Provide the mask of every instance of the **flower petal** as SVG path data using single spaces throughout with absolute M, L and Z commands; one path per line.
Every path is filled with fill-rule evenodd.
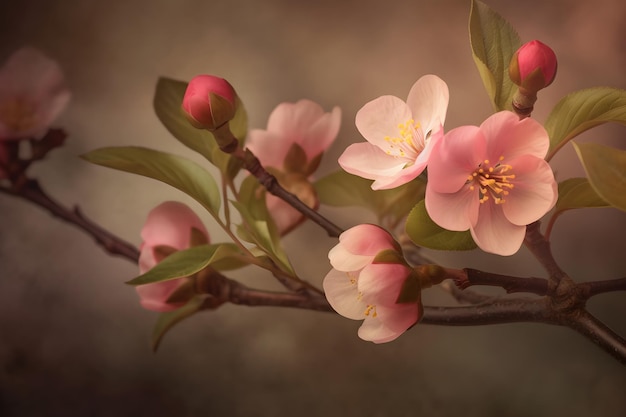
M 282 199 L 266 192 L 266 205 L 277 227 L 280 236 L 282 236 L 299 223 L 304 220 L 304 215 Z
M 355 277 L 351 278 L 348 273 L 339 271 L 332 269 L 326 276 L 323 281 L 323 286 L 326 297 L 332 308 L 344 317 L 355 320 L 360 320 L 365 318 L 366 305 L 359 296 Z
M 394 331 L 390 329 L 378 318 L 367 317 L 361 326 L 358 331 L 358 335 L 361 339 L 379 344 L 392 341 L 399 337 L 403 332 Z
M 506 198 L 506 203 L 501 206 L 508 220 L 517 225 L 523 226 L 531 223 L 539 219 L 549 211 L 555 204 L 558 196 L 557 185 L 551 167 L 545 160 L 532 156 L 522 156 L 508 162 L 513 168 L 515 174 L 514 187 Z
M 182 203 L 173 201 L 169 201 L 163 203 L 156 207 L 150 212 L 142 230 L 141 235 L 145 245 L 151 247 L 162 245 L 170 246 L 180 250 L 188 248 L 190 244 L 191 234 L 191 229 L 195 228 L 199 230 L 208 238 L 208 233 L 203 223 L 198 217 L 189 207 Z
M 153 268 L 157 263 L 156 258 L 154 254 L 154 247 L 145 245 L 143 242 L 140 247 L 140 254 L 138 262 L 139 266 L 140 274 L 143 274 Z
M 0 84 L 2 92 L 10 91 L 14 93 L 17 92 L 26 97 L 37 102 L 46 97 L 57 94 L 65 89 L 63 73 L 58 63 L 49 58 L 39 50 L 31 47 L 24 47 L 12 54 L 0 70 Z
M 502 206 L 494 204 L 491 199 L 480 205 L 480 207 L 477 225 L 470 229 L 473 238 L 475 242 L 483 251 L 499 255 L 506 256 L 515 254 L 521 246 L 525 235 L 526 226 L 519 226 L 510 222 L 503 213 Z
M 321 153 L 327 150 L 336 138 L 338 134 L 341 122 L 341 111 L 339 107 L 334 107 L 331 113 L 324 113 L 304 134 L 300 144 L 304 150 L 309 161 Z
M 453 193 L 460 190 L 467 180 L 469 176 L 486 157 L 486 146 L 485 139 L 477 126 L 461 126 L 450 131 L 440 140 L 435 144 L 429 159 L 428 172 L 428 185 L 434 191 L 441 193 Z
M 329 250 L 328 257 L 332 267 L 340 271 L 347 272 L 357 271 L 363 268 L 373 260 L 373 256 L 363 255 L 357 255 L 348 251 L 345 246 L 340 243 Z
M 310 100 L 303 99 L 295 103 L 284 102 L 279 104 L 271 113 L 268 120 L 267 130 L 276 134 L 290 139 L 289 144 L 296 142 L 300 144 L 303 137 L 310 127 L 314 125 L 322 116 L 325 113 L 320 105 Z
M 541 124 L 531 118 L 526 118 L 520 121 L 518 116 L 514 113 L 509 111 L 502 111 L 492 115 L 481 124 L 480 129 L 486 138 L 487 146 L 486 158 L 495 161 L 500 157 L 504 156 L 506 162 L 519 156 L 526 155 L 531 155 L 543 159 L 548 151 L 549 145 L 549 138 L 547 133 Z
M 419 307 L 417 303 L 411 304 L 396 304 L 392 306 L 385 306 L 377 305 L 376 308 L 377 314 L 380 319 L 387 328 L 393 331 L 403 333 L 418 321 L 419 315 Z
M 387 95 L 373 100 L 365 104 L 357 113 L 355 120 L 356 127 L 365 139 L 370 143 L 384 150 L 389 146 L 387 141 L 385 141 L 385 137 L 394 137 L 398 135 L 399 131 L 398 125 L 403 124 L 412 118 L 412 112 L 405 102 L 395 96 Z
M 407 102 L 408 107 L 411 109 L 414 120 L 421 123 L 425 132 L 437 129 L 444 125 L 449 99 L 449 91 L 446 83 L 437 76 L 429 74 L 421 77 L 412 87 L 408 95 Z
M 289 138 L 274 132 L 258 129 L 253 129 L 249 131 L 245 146 L 248 149 L 258 158 L 265 167 L 269 167 L 282 168 L 286 156 L 292 142 L 289 142 Z
M 342 154 L 338 160 L 340 166 L 347 172 L 364 178 L 376 180 L 390 178 L 394 178 L 403 168 L 406 164 L 406 161 L 389 156 L 379 148 L 367 142 L 351 144 Z
M 346 250 L 355 255 L 361 255 L 374 256 L 383 250 L 396 248 L 397 244 L 391 235 L 384 229 L 378 226 L 371 224 L 361 224 L 344 231 L 339 238 L 340 244 L 346 248 Z
M 184 305 L 184 302 L 176 303 L 166 303 L 167 300 L 180 286 L 185 284 L 187 278 L 180 278 L 171 280 L 136 286 L 135 288 L 140 298 L 140 304 L 146 309 L 161 312 L 165 312 L 174 310 Z
M 430 178 L 426 188 L 425 207 L 430 217 L 436 224 L 445 229 L 453 231 L 466 231 L 477 222 L 480 202 L 479 201 L 478 190 L 471 190 L 468 185 L 454 193 L 437 193 L 430 184 Z
M 359 276 L 358 285 L 358 289 L 363 295 L 364 302 L 375 305 L 395 306 L 402 287 L 410 271 L 405 265 L 399 264 L 386 264 L 371 264 L 364 267 Z

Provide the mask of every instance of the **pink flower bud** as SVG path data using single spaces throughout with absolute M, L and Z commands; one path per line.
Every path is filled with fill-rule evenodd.
M 209 130 L 214 130 L 229 121 L 234 117 L 236 110 L 236 94 L 232 86 L 225 80 L 221 78 L 209 75 L 200 75 L 193 78 L 189 83 L 184 96 L 182 106 L 190 122 L 194 127 Z
M 533 40 L 525 44 L 518 49 L 513 56 L 509 66 L 509 74 L 511 79 L 515 84 L 532 92 L 536 92 L 541 89 L 546 87 L 552 83 L 556 75 L 557 69 L 557 59 L 555 53 L 551 48 L 537 40 Z

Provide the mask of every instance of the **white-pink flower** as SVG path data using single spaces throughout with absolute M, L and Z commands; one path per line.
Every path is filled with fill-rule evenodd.
M 192 242 L 192 228 L 201 233 L 208 243 L 209 237 L 205 226 L 195 213 L 188 206 L 179 202 L 169 201 L 163 203 L 151 210 L 141 231 L 142 243 L 140 247 L 139 269 L 142 274 L 153 268 L 161 260 L 162 256 L 158 251 L 169 250 L 183 250 L 189 248 Z M 188 278 L 180 278 L 172 280 L 141 285 L 135 287 L 140 298 L 140 302 L 143 307 L 149 310 L 164 312 L 174 310 L 184 305 L 184 301 L 169 302 L 170 297 L 182 286 L 188 282 Z
M 511 255 L 517 252 L 523 241 L 527 225 L 539 219 L 555 205 L 557 198 L 557 187 L 552 170 L 544 158 L 549 147 L 549 138 L 543 126 L 531 118 L 520 120 L 515 113 L 503 111 L 489 117 L 479 126 L 463 126 L 449 131 L 433 150 L 429 163 L 425 205 L 432 220 L 443 228 L 454 231 L 470 230 L 475 243 L 486 252 L 502 255 Z
M 373 263 L 376 255 L 385 250 L 401 251 L 398 244 L 383 228 L 369 224 L 361 224 L 350 229 L 341 234 L 339 242 L 328 254 L 333 269 L 324 278 L 323 285 L 327 299 L 333 308 L 344 317 L 355 320 L 364 320 L 358 332 L 359 338 L 376 343 L 384 343 L 396 339 L 418 320 L 421 308 L 418 302 L 402 304 L 396 302 L 406 279 L 412 270 L 404 263 Z
M 24 139 L 43 136 L 51 124 L 65 108 L 70 98 L 70 92 L 66 87 L 63 74 L 58 64 L 47 57 L 37 49 L 25 47 L 12 54 L 0 71 L 0 140 L 11 140 Z
M 317 196 L 307 196 L 313 189 L 309 182 L 311 175 L 316 168 L 320 158 L 337 137 L 341 120 L 341 109 L 335 106 L 330 113 L 324 111 L 320 105 L 310 100 L 301 100 L 295 103 L 281 103 L 271 112 L 266 130 L 256 129 L 250 131 L 245 146 L 258 157 L 263 165 L 273 171 L 282 185 L 307 203 L 312 202 L 314 209 L 317 204 Z M 286 233 L 303 220 L 303 215 L 281 199 L 269 194 L 266 198 L 268 209 L 272 215 L 281 235 Z M 287 161 L 288 155 L 290 158 L 301 157 L 296 161 Z M 301 152 L 294 152 L 294 146 L 299 147 Z
M 424 75 L 411 87 L 406 103 L 397 97 L 389 95 L 379 97 L 363 106 L 356 115 L 356 127 L 367 141 L 350 145 L 339 158 L 339 163 L 346 172 L 365 178 L 375 180 L 372 185 L 373 190 L 394 188 L 406 183 L 420 175 L 428 163 L 433 145 L 443 136 L 443 125 L 445 120 L 449 98 L 449 92 L 446 83 L 435 75 Z

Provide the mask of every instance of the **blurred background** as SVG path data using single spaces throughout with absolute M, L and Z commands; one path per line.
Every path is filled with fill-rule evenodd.
M 378 346 L 360 340 L 356 334 L 359 323 L 331 314 L 281 309 L 228 306 L 192 317 L 169 333 L 157 354 L 150 352 L 149 337 L 157 314 L 141 309 L 134 291 L 122 283 L 137 274 L 137 267 L 124 259 L 107 256 L 87 235 L 27 203 L 0 194 L 0 416 L 413 416 L 626 416 L 626 374 L 617 361 L 571 330 L 536 324 L 518 324 L 463 328 L 418 326 L 394 342 Z M 180 154 L 202 163 L 202 159 L 175 141 L 160 124 L 152 109 L 153 92 L 159 75 L 184 80 L 203 72 L 228 77 L 247 107 L 251 127 L 264 128 L 270 112 L 279 102 L 310 98 L 329 110 L 337 104 L 343 111 L 341 135 L 325 157 L 319 176 L 338 169 L 336 159 L 350 142 L 362 141 L 353 124 L 355 112 L 366 102 L 385 93 L 405 98 L 411 85 L 423 74 L 436 73 L 448 83 L 451 96 L 446 128 L 481 123 L 492 111 L 471 57 L 467 29 L 470 0 L 362 0 L 358 1 L 220 0 L 0 0 L 0 61 L 23 45 L 33 45 L 61 63 L 74 96 L 69 107 L 56 124 L 71 134 L 65 147 L 55 151 L 32 171 L 49 193 L 68 207 L 78 203 L 86 215 L 116 234 L 138 245 L 139 231 L 149 210 L 164 200 L 183 200 L 201 214 L 201 208 L 182 194 L 159 183 L 87 164 L 77 156 L 100 146 L 140 145 Z M 556 50 L 560 67 L 555 84 L 540 93 L 534 116 L 542 122 L 557 101 L 571 91 L 601 85 L 626 88 L 626 3 L 620 0 L 506 0 L 486 2 L 514 25 L 524 42 L 537 38 Z M 555 258 L 576 281 L 626 277 L 626 215 L 611 208 L 564 213 L 552 234 Z M 308 223 L 287 238 L 285 245 L 303 277 L 319 284 L 329 268 L 325 254 L 336 242 Z M 543 271 L 524 248 L 515 257 L 503 258 L 478 253 L 429 253 L 447 266 L 477 268 L 522 276 L 543 276 Z M 622 335 L 626 335 L 626 300 L 623 292 L 594 297 L 589 308 Z M 606 125 L 580 137 L 626 149 L 624 126 Z M 558 179 L 584 174 L 570 144 L 553 159 Z M 361 210 L 322 209 L 344 228 L 372 219 Z M 237 277 L 256 287 L 276 288 L 271 278 L 251 272 Z M 425 296 L 430 304 L 451 302 L 443 291 L 433 288 Z M 203 215 L 214 243 L 227 238 Z

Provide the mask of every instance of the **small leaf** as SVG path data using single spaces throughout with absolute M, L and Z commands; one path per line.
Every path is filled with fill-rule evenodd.
M 83 159 L 95 164 L 152 178 L 170 185 L 191 196 L 209 211 L 214 217 L 218 219 L 221 200 L 220 193 L 217 185 L 211 175 L 203 168 L 194 162 L 178 156 L 158 151 L 140 147 L 111 147 L 98 149 L 83 155 Z
M 596 192 L 601 197 L 608 203 L 621 210 L 626 211 L 626 151 L 617 149 L 603 145 L 592 143 L 583 143 L 579 144 L 573 143 L 575 149 L 580 159 L 589 178 L 589 182 Z
M 421 299 L 421 291 L 420 282 L 415 272 L 413 270 L 406 278 L 402 286 L 398 297 L 396 300 L 396 304 L 411 304 L 419 302 Z
M 323 204 L 336 207 L 362 206 L 373 212 L 380 219 L 389 218 L 393 221 L 398 221 L 406 216 L 416 203 L 424 198 L 425 182 L 419 178 L 401 186 L 390 190 L 371 190 L 372 181 L 350 174 L 342 170 L 331 174 L 317 181 L 315 185 L 319 200 Z
M 172 311 L 160 314 L 153 330 L 151 343 L 153 352 L 156 352 L 165 334 L 174 326 L 185 319 L 200 311 L 207 296 L 201 296 L 199 295 L 191 299 L 182 307 Z
M 591 128 L 607 122 L 614 122 L 626 124 L 626 90 L 604 87 L 596 87 L 571 93 L 558 102 L 544 124 L 550 138 L 550 148 L 546 160 L 550 160 L 562 146 L 578 135 Z
M 178 278 L 191 276 L 209 266 L 219 270 L 235 269 L 248 264 L 243 261 L 243 256 L 236 245 L 229 243 L 219 243 L 221 244 L 202 245 L 176 252 L 165 258 L 151 269 L 145 273 L 127 282 L 127 284 L 134 285 L 140 285 L 170 280 Z
M 234 178 L 241 165 L 238 160 L 220 150 L 212 134 L 206 130 L 193 127 L 182 112 L 182 102 L 188 83 L 163 77 L 158 80 L 153 103 L 156 115 L 171 134 L 184 145 L 201 154 L 214 165 L 219 168 L 221 172 L 230 178 Z M 237 111 L 229 125 L 234 136 L 243 144 L 247 134 L 247 113 L 241 101 L 237 96 Z
M 589 182 L 587 178 L 570 178 L 558 184 L 558 200 L 555 207 L 556 212 L 561 212 L 566 210 L 573 209 L 596 207 L 608 207 L 609 205 L 603 198 L 598 195 Z
M 470 41 L 473 57 L 488 94 L 492 102 L 495 111 L 511 109 L 511 101 L 518 87 L 510 79 L 508 73 L 509 64 L 513 55 L 521 46 L 521 42 L 517 33 L 509 23 L 485 4 L 477 0 L 473 0 L 470 13 L 469 27 L 470 35 Z
M 391 249 L 387 249 L 378 253 L 374 258 L 372 262 L 374 264 L 388 264 L 392 263 L 399 264 L 405 264 L 406 266 L 406 261 L 402 255 L 397 250 Z
M 294 274 L 294 271 L 280 242 L 280 236 L 272 218 L 267 209 L 265 202 L 265 191 L 254 176 L 248 176 L 242 183 L 239 192 L 237 201 L 232 201 L 233 205 L 239 212 L 244 223 L 237 228 L 239 237 L 248 242 L 256 244 L 264 253 L 285 271 Z
M 433 222 L 430 218 L 425 208 L 424 199 L 413 208 L 409 215 L 405 226 L 407 235 L 416 245 L 432 249 L 443 250 L 470 250 L 477 247 L 473 240 L 469 231 L 461 232 L 449 231 L 442 228 Z

